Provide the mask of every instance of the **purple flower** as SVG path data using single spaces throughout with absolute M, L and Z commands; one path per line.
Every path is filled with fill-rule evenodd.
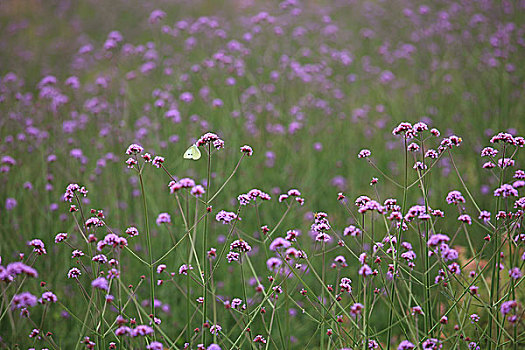
M 442 345 L 438 340 L 434 338 L 432 338 L 425 340 L 422 344 L 422 349 L 425 350 L 435 350 L 442 349 Z
M 351 279 L 344 277 L 342 278 L 341 278 L 339 286 L 340 286 L 342 292 L 343 291 L 347 291 L 345 292 L 350 293 L 352 292 L 351 281 L 352 283 Z
M 458 217 L 458 220 L 469 225 L 473 224 L 472 223 L 472 220 L 470 216 L 466 214 L 463 214 Z
M 17 206 L 17 202 L 16 199 L 12 198 L 7 198 L 5 204 L 5 208 L 7 211 L 11 211 L 12 210 Z
M 358 154 L 358 158 L 366 158 L 370 157 L 371 153 L 371 151 L 367 149 L 362 149 Z
M 465 199 L 459 191 L 455 190 L 450 192 L 449 192 L 446 198 L 447 203 L 450 204 L 454 204 L 456 205 L 460 203 L 465 203 Z
M 282 265 L 282 260 L 276 257 L 270 257 L 267 261 L 266 263 L 268 270 L 273 271 L 274 271 Z
M 240 148 L 241 153 L 243 153 L 247 155 L 248 156 L 252 156 L 253 152 L 253 150 L 250 146 L 246 145 L 245 145 Z
M 130 335 L 133 337 L 141 336 L 145 336 L 153 334 L 154 331 L 152 327 L 145 325 L 140 325 L 133 329 L 132 330 Z
M 379 79 L 381 83 L 386 84 L 390 82 L 395 79 L 395 78 L 394 74 L 390 71 L 386 70 L 387 71 L 383 71 L 380 76 L 380 79 Z
M 57 296 L 53 293 L 49 291 L 48 291 L 42 294 L 40 301 L 43 305 L 46 301 L 52 303 L 56 303 L 58 300 Z
M 522 273 L 519 267 L 515 267 L 509 270 L 509 276 L 512 278 L 517 280 L 517 279 L 521 278 L 523 274 Z
M 419 122 L 413 125 L 413 130 L 417 133 L 422 132 L 428 130 L 428 125 L 426 123 L 422 122 Z
M 343 235 L 346 236 L 350 235 L 351 236 L 358 236 L 361 234 L 361 230 L 353 225 L 349 225 L 351 226 L 346 227 L 343 232 Z
M 452 273 L 455 274 L 459 274 L 461 273 L 461 269 L 459 264 L 455 262 L 447 266 L 448 270 Z
M 132 330 L 130 327 L 124 326 L 119 326 L 115 331 L 115 335 L 118 336 L 123 336 L 125 335 L 130 336 L 132 332 Z
M 81 275 L 81 271 L 77 268 L 73 267 L 75 268 L 71 268 L 68 272 L 68 278 L 76 278 L 80 276 Z
M 360 303 L 354 303 L 350 308 L 350 313 L 352 316 L 356 316 L 361 314 L 361 312 L 364 307 L 364 305 Z
M 78 258 L 85 255 L 81 250 L 74 250 L 72 253 L 72 258 Z
M 502 159 L 498 159 L 498 166 L 501 168 L 505 168 L 516 165 L 515 164 L 515 162 L 513 159 L 507 158 L 500 158 Z
M 24 274 L 30 277 L 38 277 L 37 271 L 32 267 L 25 264 L 21 262 L 15 262 L 8 264 L 3 270 L 3 267 L 0 267 L 0 280 L 12 280 L 15 276 L 20 274 Z
M 180 100 L 184 102 L 189 103 L 193 101 L 193 95 L 189 92 L 183 92 L 179 97 Z
M 131 237 L 137 236 L 139 233 L 137 228 L 132 226 L 133 227 L 128 227 L 125 231 L 125 233 L 129 235 Z
M 373 274 L 373 272 L 371 268 L 366 264 L 364 264 L 359 270 L 359 274 L 363 276 L 364 277 L 366 277 Z
M 335 176 L 335 177 L 331 179 L 330 184 L 335 187 L 336 187 L 340 190 L 345 190 L 347 186 L 347 180 L 342 176 Z
M 222 329 L 222 327 L 218 324 L 216 324 L 210 327 L 210 333 L 214 335 L 218 335 L 219 333 Z
M 252 248 L 245 240 L 241 239 L 237 239 L 230 244 L 230 250 L 232 251 L 236 251 L 244 253 L 246 253 L 252 250 Z
M 109 289 L 109 284 L 106 278 L 104 277 L 99 277 L 94 280 L 91 282 L 92 287 L 103 290 L 108 291 Z
M 210 144 L 212 144 L 214 148 L 218 150 L 224 148 L 224 142 L 223 140 L 219 138 L 219 136 L 214 133 L 208 132 L 200 137 L 196 144 L 198 146 L 202 146 Z
M 344 256 L 340 255 L 334 258 L 334 263 L 340 266 L 341 267 L 346 267 L 348 266 L 346 260 Z
M 516 142 L 513 136 L 509 133 L 508 133 L 501 132 L 496 135 L 495 135 L 490 139 L 490 143 L 499 143 L 497 142 L 507 143 L 513 145 L 515 145 Z
M 403 133 L 406 133 L 407 138 L 411 138 L 411 137 L 413 133 L 412 125 L 410 123 L 406 122 L 401 122 L 398 126 L 393 129 L 392 134 L 395 135 L 399 135 Z
M 483 157 L 487 157 L 487 156 L 491 157 L 495 157 L 498 153 L 499 152 L 495 149 L 491 147 L 485 147 L 481 152 L 481 156 Z
M 188 272 L 191 270 L 193 270 L 193 266 L 184 264 L 180 266 L 179 270 L 179 274 L 182 275 L 188 275 Z
M 289 241 L 282 237 L 278 237 L 274 239 L 270 245 L 269 248 L 271 251 L 275 251 L 279 249 L 285 249 L 291 246 L 291 244 Z
M 97 250 L 101 252 L 103 248 L 107 246 L 110 246 L 114 248 L 118 248 L 116 247 L 122 248 L 128 245 L 127 239 L 125 238 L 112 233 L 110 233 L 105 236 L 103 240 L 100 240 L 97 244 Z
M 373 340 L 369 340 L 368 343 L 368 349 L 379 349 L 379 343 L 377 341 Z
M 228 262 L 230 263 L 234 261 L 239 261 L 240 257 L 240 254 L 236 252 L 232 252 L 230 251 L 227 255 L 226 257 Z
M 157 273 L 159 274 L 163 272 L 167 267 L 165 264 L 161 264 L 157 266 Z
M 454 260 L 458 258 L 458 252 L 454 249 L 450 248 L 447 244 L 444 243 L 440 245 L 439 249 L 441 250 L 441 255 L 442 257 L 445 261 L 449 261 Z
M 494 192 L 494 196 L 496 197 L 500 197 L 500 196 L 504 198 L 512 197 L 512 196 L 516 197 L 518 196 L 518 192 L 512 185 L 508 184 L 503 184 L 501 187 L 497 188 Z
M 12 309 L 19 309 L 31 307 L 35 306 L 37 303 L 37 297 L 28 292 L 22 292 L 22 293 L 15 295 L 12 299 Z
M 514 300 L 509 301 L 503 302 L 500 308 L 502 315 L 506 315 L 511 312 L 511 310 L 517 307 L 517 302 Z
M 37 253 L 38 255 L 42 255 L 47 253 L 43 242 L 39 239 L 34 239 L 30 241 L 29 240 L 28 245 L 33 247 L 33 252 Z
M 427 244 L 430 247 L 435 247 L 443 243 L 451 241 L 450 240 L 450 239 L 447 235 L 441 234 L 434 234 L 428 239 Z
M 165 158 L 160 156 L 155 156 L 152 162 L 152 163 L 156 168 L 160 168 L 165 161 Z
M 401 254 L 401 258 L 405 259 L 407 261 L 413 261 L 416 257 L 416 253 L 414 251 L 410 250 L 406 252 Z
M 4 157 L 3 155 L 0 161 L 1 164 L 6 164 L 4 165 L 12 166 L 16 165 L 16 161 L 13 157 L 6 155 Z
M 205 190 L 203 186 L 201 185 L 197 185 L 191 188 L 190 193 L 194 196 L 198 198 L 202 197 L 205 193 Z
M 423 309 L 419 306 L 415 306 L 413 307 L 412 308 L 412 313 L 410 313 L 414 316 L 419 315 L 424 315 Z
M 484 221 L 486 224 L 489 220 L 490 222 L 491 213 L 487 211 L 483 210 L 484 211 L 481 211 L 479 215 L 479 219 Z
M 405 340 L 401 342 L 397 349 L 398 350 L 410 350 L 415 349 L 415 345 L 407 340 Z
M 159 22 L 166 17 L 166 13 L 164 11 L 157 9 L 153 11 L 152 11 L 149 17 L 149 23 L 154 24 L 158 23 Z M 157 349 L 155 348 L 150 348 L 153 349 Z M 148 349 L 150 349 L 149 346 Z
M 516 208 L 518 208 L 525 209 L 525 197 L 523 197 L 519 198 L 519 199 L 515 201 L 514 206 Z
M 156 224 L 159 226 L 164 223 L 168 224 L 171 223 L 171 216 L 167 213 L 160 213 L 157 218 L 156 220 Z
M 99 255 L 95 255 L 92 259 L 92 261 L 99 262 L 97 263 L 103 264 L 107 263 L 108 259 L 107 258 L 104 254 L 97 254 Z
M 163 344 L 157 341 L 152 341 L 146 348 L 146 349 L 151 350 L 163 350 Z
M 477 345 L 478 344 L 474 342 L 470 342 L 468 345 L 468 349 L 471 350 L 478 350 L 482 349 Z
M 216 220 L 222 223 L 223 224 L 228 224 L 235 220 L 242 220 L 233 212 L 229 212 L 222 210 L 216 214 Z

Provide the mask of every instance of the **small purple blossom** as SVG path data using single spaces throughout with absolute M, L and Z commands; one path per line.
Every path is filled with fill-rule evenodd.
M 99 289 L 107 291 L 109 290 L 109 284 L 106 278 L 104 277 L 99 277 L 94 280 L 93 280 L 91 284 L 93 288 Z
M 157 218 L 156 220 L 156 224 L 159 226 L 162 224 L 167 224 L 171 223 L 171 216 L 167 213 L 160 213 Z
M 399 345 L 397 349 L 398 350 L 410 350 L 415 349 L 415 345 L 407 340 L 403 340 Z
M 511 300 L 509 301 L 503 302 L 500 308 L 500 311 L 502 315 L 506 315 L 511 312 L 511 310 L 516 308 L 518 304 L 517 303 L 515 300 Z

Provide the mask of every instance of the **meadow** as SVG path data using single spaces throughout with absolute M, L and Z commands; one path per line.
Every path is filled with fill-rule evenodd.
M 0 6 L 0 349 L 335 349 L 490 349 L 525 349 L 525 235 L 522 226 L 525 203 L 524 139 L 525 109 L 525 0 L 388 0 L 281 1 L 227 0 L 130 1 L 118 0 L 67 1 L 3 0 Z

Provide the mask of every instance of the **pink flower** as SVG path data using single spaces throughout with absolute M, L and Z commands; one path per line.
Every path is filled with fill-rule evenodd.
M 92 281 L 91 285 L 95 288 L 107 291 L 109 290 L 109 285 L 107 279 L 104 277 L 99 277 Z
M 149 17 L 149 23 L 154 24 L 158 23 L 159 22 L 166 17 L 166 13 L 164 11 L 157 9 L 153 11 L 152 11 Z
M 160 156 L 155 156 L 155 157 L 152 162 L 152 163 L 155 167 L 160 168 L 164 162 L 165 160 L 165 158 Z
M 274 239 L 270 245 L 269 248 L 271 251 L 275 251 L 279 249 L 285 249 L 291 246 L 291 243 L 287 240 L 286 239 L 281 237 L 278 237 Z
M 241 153 L 243 153 L 247 155 L 248 156 L 252 156 L 253 152 L 252 148 L 250 146 L 246 145 L 245 145 L 240 148 Z
M 370 157 L 371 153 L 371 151 L 367 149 L 365 149 L 361 150 L 358 154 L 358 158 L 366 158 Z
M 132 144 L 127 148 L 126 153 L 128 155 L 130 155 L 142 153 L 144 149 L 143 148 L 143 147 L 137 144 Z
M 190 192 L 191 194 L 198 198 L 201 197 L 205 194 L 205 190 L 203 186 L 199 185 L 197 185 L 193 187 Z
M 450 204 L 454 204 L 456 205 L 460 203 L 465 203 L 465 199 L 462 195 L 461 192 L 455 190 L 450 192 L 449 192 L 446 198 L 447 203 Z
M 160 213 L 157 218 L 156 220 L 156 224 L 159 226 L 164 223 L 168 224 L 171 223 L 171 216 L 167 213 Z

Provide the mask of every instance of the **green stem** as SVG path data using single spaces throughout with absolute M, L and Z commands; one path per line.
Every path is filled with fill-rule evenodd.
M 398 262 L 396 254 L 400 244 L 402 227 L 405 220 L 401 220 L 399 227 L 396 248 L 393 252 L 393 265 L 394 265 L 392 277 L 390 292 L 390 303 L 389 318 L 387 340 L 387 350 L 390 350 L 391 346 L 391 342 L 393 314 L 394 297 L 395 289 L 395 283 L 397 272 L 397 266 Z M 404 180 L 403 197 L 403 201 L 402 210 L 405 210 L 407 198 L 408 171 L 408 160 L 407 141 L 405 135 L 404 140 L 404 148 L 405 156 L 404 163 L 405 173 Z
M 208 270 L 206 262 L 207 258 L 208 231 L 208 216 L 206 216 L 204 220 L 204 236 L 202 257 L 203 275 L 203 285 L 202 292 L 204 300 L 203 305 L 203 311 L 202 324 L 207 323 L 207 307 L 208 297 L 207 293 L 208 277 Z M 211 143 L 208 143 L 208 153 L 207 174 L 207 178 L 205 198 L 205 210 L 207 210 L 209 201 L 208 202 L 209 194 L 211 187 L 211 155 L 212 157 L 211 148 Z M 202 328 L 202 343 L 206 345 L 206 332 Z
M 143 211 L 146 229 L 147 246 L 150 264 L 150 305 L 151 309 L 152 321 L 153 323 L 155 316 L 155 308 L 154 304 L 155 296 L 155 288 L 154 273 L 153 256 L 152 251 L 151 236 L 149 226 L 147 208 L 147 204 L 144 186 L 142 172 L 140 170 L 139 175 L 140 184 L 143 202 Z M 155 340 L 155 333 L 153 337 Z

